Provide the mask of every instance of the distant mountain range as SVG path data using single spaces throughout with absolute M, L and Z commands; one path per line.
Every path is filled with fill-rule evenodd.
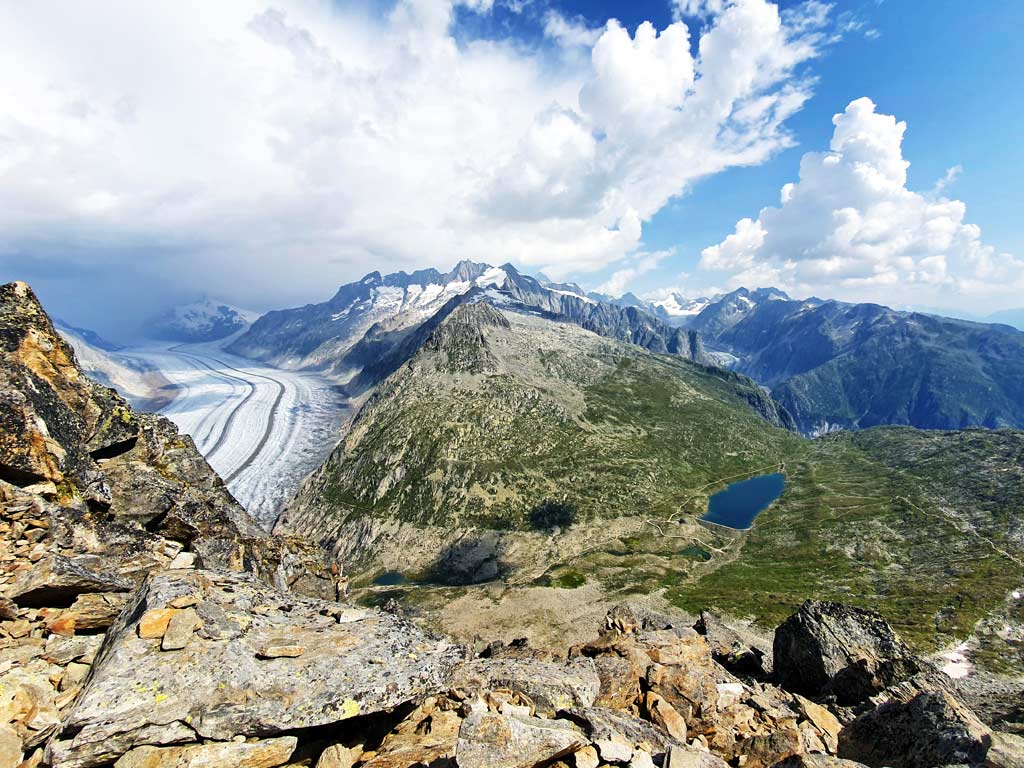
M 796 302 L 777 289 L 738 290 L 721 298 L 692 319 L 686 327 L 699 332 L 709 348 L 721 350 L 736 357 L 730 366 L 771 388 L 772 394 L 794 417 L 802 433 L 815 434 L 839 428 L 861 428 L 886 424 L 903 424 L 923 428 L 1024 427 L 1024 334 L 1007 326 L 976 323 L 911 312 L 899 312 L 876 304 L 853 304 L 815 299 Z
M 237 308 L 226 303 L 208 299 L 203 299 L 196 302 L 175 306 L 148 320 L 143 327 L 144 334 L 150 339 L 191 343 L 216 341 L 227 337 L 244 329 L 258 317 L 258 313 Z
M 656 352 L 678 355 L 697 362 L 708 362 L 696 333 L 675 327 L 640 309 L 603 302 L 585 295 L 576 285 L 545 282 L 522 274 L 509 264 L 498 267 L 464 260 L 446 274 L 430 268 L 412 273 L 398 272 L 385 275 L 373 271 L 358 281 L 342 286 L 329 302 L 267 313 L 228 347 L 232 352 L 287 368 L 313 368 L 352 383 L 354 391 L 364 391 L 395 369 L 414 344 L 460 304 L 474 297 L 499 306 L 514 307 L 567 323 Z

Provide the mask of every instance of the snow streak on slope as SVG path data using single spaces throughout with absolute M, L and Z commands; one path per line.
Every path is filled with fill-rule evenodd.
M 330 382 L 313 373 L 280 370 L 232 355 L 212 344 L 183 344 L 167 347 L 137 349 L 126 352 L 160 372 L 176 390 L 176 397 L 160 411 L 187 433 L 243 506 L 265 527 L 272 527 L 279 505 L 293 495 L 303 477 L 322 463 L 337 441 L 340 424 L 347 414 L 344 400 L 333 390 Z

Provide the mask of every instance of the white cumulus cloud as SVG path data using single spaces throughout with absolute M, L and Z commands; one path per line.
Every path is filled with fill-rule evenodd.
M 986 296 L 1013 304 L 1024 291 L 1024 260 L 1004 253 L 983 242 L 978 226 L 965 222 L 965 203 L 939 196 L 959 175 L 959 167 L 951 168 L 928 195 L 906 188 L 909 163 L 902 155 L 902 141 L 907 125 L 894 117 L 878 113 L 872 100 L 860 97 L 833 118 L 834 130 L 829 151 L 806 153 L 800 162 L 799 181 L 782 187 L 779 206 L 762 208 L 757 219 L 743 218 L 723 241 L 702 250 L 701 269 L 728 273 L 729 285 L 775 285 L 798 294 L 818 293 L 831 297 L 902 304 L 966 305 Z
M 781 13 L 767 0 L 715 3 L 692 56 L 690 29 L 679 21 L 660 31 L 647 22 L 631 32 L 612 20 L 600 31 L 549 14 L 546 34 L 587 54 L 552 58 L 542 48 L 511 40 L 456 40 L 453 30 L 456 3 L 476 13 L 490 12 L 488 0 L 399 0 L 385 17 L 374 4 L 255 0 L 226 3 L 112 0 L 82 5 L 40 0 L 0 6 L 0 265 L 6 277 L 41 278 L 50 294 L 71 298 L 89 282 L 94 297 L 150 305 L 154 294 L 200 290 L 245 305 L 266 307 L 320 298 L 334 285 L 368 270 L 447 265 L 462 257 L 541 268 L 554 276 L 601 271 L 643 250 L 643 224 L 697 179 L 730 167 L 760 163 L 792 141 L 783 124 L 809 98 L 811 85 L 798 68 L 825 44 L 819 3 Z

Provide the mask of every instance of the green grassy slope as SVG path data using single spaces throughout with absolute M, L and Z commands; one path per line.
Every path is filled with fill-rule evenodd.
M 575 327 L 486 309 L 455 312 L 415 358 L 380 386 L 337 451 L 305 487 L 289 514 L 291 526 L 312 536 L 324 531 L 351 542 L 355 583 L 366 586 L 385 561 L 415 577 L 425 552 L 434 553 L 467 531 L 492 531 L 507 582 L 517 588 L 532 584 L 570 588 L 597 584 L 610 599 L 657 592 L 684 609 L 717 608 L 771 627 L 811 596 L 876 607 L 923 650 L 969 635 L 976 622 L 1004 606 L 1007 593 L 1024 585 L 1020 554 L 1024 540 L 1024 431 L 946 432 L 880 428 L 807 440 L 770 423 L 771 408 L 748 380 L 595 336 Z M 750 533 L 735 538 L 696 524 L 710 495 L 735 479 L 779 469 L 788 481 L 783 497 L 759 517 Z M 552 498 L 577 510 L 573 526 L 553 533 L 532 531 L 530 511 Z M 458 590 L 425 598 L 408 585 L 400 589 L 422 604 L 447 602 Z M 404 537 L 392 529 L 399 524 L 414 531 Z

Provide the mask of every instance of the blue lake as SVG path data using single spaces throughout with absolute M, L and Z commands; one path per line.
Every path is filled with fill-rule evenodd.
M 395 571 L 387 571 L 377 576 L 373 581 L 373 585 L 378 586 L 395 586 L 405 584 L 408 580 L 402 573 Z
M 756 517 L 782 494 L 785 486 L 785 477 L 780 473 L 773 473 L 730 484 L 727 488 L 711 496 L 709 500 L 707 513 L 700 519 L 705 521 L 740 530 L 748 529 Z

